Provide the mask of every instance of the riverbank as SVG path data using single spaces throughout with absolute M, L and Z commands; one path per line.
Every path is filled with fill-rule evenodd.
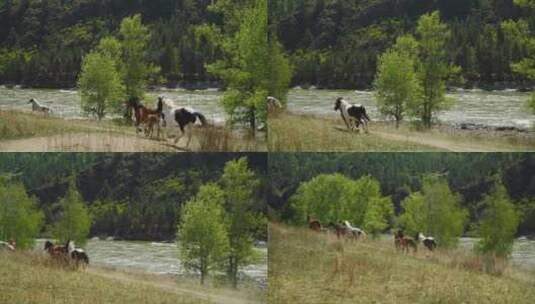
M 134 127 L 121 125 L 111 120 L 98 121 L 92 120 L 74 119 L 68 120 L 51 116 L 47 117 L 41 115 L 16 111 L 0 111 L 0 152 L 59 152 L 63 151 L 78 152 L 179 152 L 184 151 L 207 152 L 218 152 L 259 151 L 266 149 L 263 142 L 239 131 L 233 130 L 223 126 L 212 126 L 204 128 L 194 128 L 191 145 L 187 149 L 185 136 L 176 146 L 173 139 L 163 140 L 150 139 L 140 135 L 136 135 Z M 168 131 L 177 134 L 179 129 Z
M 143 273 L 125 272 L 106 268 L 90 267 L 84 271 L 75 271 L 58 267 L 46 256 L 27 253 L 0 253 L 0 303 L 145 303 L 219 303 L 224 304 L 237 303 L 241 304 L 265 302 L 264 296 L 256 291 L 227 289 L 219 287 L 202 287 L 196 283 L 184 280 L 177 281 L 174 277 L 153 275 Z
M 535 150 L 535 132 L 519 132 L 512 130 L 505 131 L 479 130 L 466 130 L 445 126 L 435 126 L 430 130 L 420 131 L 416 130 L 408 123 L 402 124 L 398 130 L 393 124 L 386 122 L 373 122 L 369 124 L 370 134 L 348 132 L 340 119 L 322 117 L 311 115 L 301 115 L 285 113 L 270 116 L 268 147 L 270 151 L 285 152 L 342 152 L 346 151 L 367 152 L 388 152 L 392 151 L 407 152 L 415 151 L 422 152 L 447 151 L 454 152 L 496 152 L 529 151 Z
M 268 294 L 268 303 L 293 303 L 299 300 L 309 303 L 464 303 L 530 303 L 535 296 L 535 291 L 532 287 L 535 282 L 535 274 L 524 272 L 508 266 L 501 276 L 488 275 L 479 270 L 480 261 L 477 257 L 456 251 L 439 251 L 431 254 L 422 249 L 416 254 L 405 255 L 395 251 L 392 240 L 370 240 L 354 243 L 337 241 L 336 237 L 316 233 L 303 228 L 293 228 L 276 224 L 270 224 L 269 261 L 270 288 Z

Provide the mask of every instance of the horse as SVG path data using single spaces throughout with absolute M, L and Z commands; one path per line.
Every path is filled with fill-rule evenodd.
M 279 100 L 274 97 L 270 96 L 268 96 L 266 101 L 267 103 L 267 108 L 269 113 L 271 113 L 282 109 L 283 108 L 282 104 Z
M 414 238 L 404 236 L 403 230 L 399 230 L 395 235 L 395 243 L 396 249 L 400 250 L 403 252 L 409 253 L 410 248 L 412 248 L 414 253 L 418 252 L 417 251 L 417 243 Z
M 69 257 L 74 261 L 76 266 L 79 267 L 80 265 L 85 266 L 89 265 L 89 260 L 88 256 L 83 249 L 75 247 L 74 241 L 68 241 L 67 245 Z
M 0 250 L 7 249 L 5 250 L 11 251 L 15 251 L 16 249 L 16 242 L 13 240 L 9 240 L 8 242 L 0 241 Z
M 139 133 L 143 130 L 139 127 L 143 124 L 147 124 L 150 115 L 157 115 L 165 121 L 165 117 L 163 113 L 163 100 L 159 99 L 158 98 L 157 109 L 150 109 L 144 106 L 139 100 L 139 99 L 134 97 L 129 99 L 126 103 L 127 107 L 134 110 L 136 132 Z
M 348 229 L 351 234 L 352 237 L 357 240 L 361 238 L 366 238 L 367 236 L 366 232 L 363 230 L 357 227 L 353 227 L 347 220 L 343 222 L 344 226 Z
M 424 245 L 429 251 L 433 251 L 437 248 L 437 244 L 434 238 L 429 236 L 426 236 L 421 232 L 417 234 L 417 238 L 416 239 L 424 244 Z
M 335 232 L 338 239 L 339 239 L 342 237 L 346 237 L 348 232 L 348 229 L 343 224 L 330 222 L 328 226 L 329 228 Z
M 310 216 L 307 216 L 307 220 L 309 228 L 310 229 L 316 232 L 320 232 L 322 231 L 322 227 L 321 223 L 317 220 L 310 218 Z
M 157 138 L 159 141 L 160 137 L 160 123 L 162 120 L 160 115 L 158 114 L 152 114 L 147 117 L 147 119 L 145 129 L 145 135 L 148 137 L 152 138 L 153 136 L 154 126 L 156 126 L 157 132 Z
M 57 259 L 66 259 L 68 256 L 69 251 L 68 250 L 69 242 L 68 242 L 63 246 L 58 246 L 49 241 L 45 242 L 44 250 L 48 252 L 51 257 Z
M 35 99 L 33 98 L 31 98 L 28 103 L 28 104 L 32 104 L 32 111 L 35 112 L 39 112 L 43 113 L 46 116 L 50 114 L 52 112 L 50 108 L 42 105 Z
M 342 119 L 343 119 L 347 127 L 350 131 L 359 130 L 361 124 L 363 125 L 366 133 L 368 133 L 368 124 L 371 120 L 367 114 L 366 108 L 362 105 L 351 105 L 341 97 L 336 100 L 334 110 L 341 112 Z
M 185 135 L 187 130 L 188 141 L 186 147 L 189 147 L 191 140 L 192 134 L 191 128 L 198 120 L 203 127 L 208 125 L 207 119 L 204 115 L 197 111 L 193 109 L 184 107 L 176 107 L 172 101 L 161 96 L 157 99 L 163 104 L 164 119 L 166 120 L 166 124 L 172 124 L 173 120 L 179 127 L 182 135 L 175 137 L 175 144 Z

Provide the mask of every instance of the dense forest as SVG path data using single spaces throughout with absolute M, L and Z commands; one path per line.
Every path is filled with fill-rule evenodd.
M 476 222 L 482 214 L 481 200 L 491 191 L 497 178 L 502 181 L 509 195 L 522 215 L 522 220 L 519 229 L 520 234 L 535 233 L 535 156 L 527 154 L 467 154 L 435 153 L 413 154 L 409 153 L 339 154 L 284 154 L 271 154 L 269 160 L 269 174 L 271 182 L 268 198 L 272 216 L 284 220 L 292 218 L 294 210 L 289 207 L 289 201 L 302 183 L 308 181 L 321 174 L 340 173 L 350 178 L 357 179 L 368 175 L 379 181 L 383 195 L 391 197 L 396 215 L 400 213 L 402 201 L 415 191 L 420 191 L 426 174 L 436 174 L 445 178 L 453 192 L 461 194 L 461 205 L 468 210 L 470 223 Z
M 73 154 L 69 153 L 47 154 L 7 154 L 0 155 L 0 176 L 4 176 L 13 181 L 22 182 L 28 194 L 36 198 L 40 209 L 44 212 L 45 227 L 43 233 L 48 233 L 50 226 L 56 222 L 60 207 L 59 201 L 67 194 L 71 177 L 74 177 L 74 183 L 88 209 L 92 219 L 90 236 L 111 236 L 121 239 L 148 240 L 169 240 L 174 238 L 176 232 L 182 206 L 196 195 L 202 185 L 210 182 L 219 183 L 226 163 L 243 157 L 247 158 L 249 167 L 260 181 L 260 185 L 254 192 L 256 211 L 264 213 L 265 203 L 267 159 L 264 154 L 109 154 Z M 257 231 L 257 238 L 266 238 L 266 230 Z
M 207 9 L 214 0 L 136 0 L 99 1 L 95 0 L 0 0 L 0 83 L 8 83 L 47 87 L 74 87 L 84 56 L 105 36 L 118 33 L 120 22 L 124 17 L 139 14 L 143 15 L 143 23 L 149 25 L 151 38 L 147 55 L 154 64 L 161 67 L 160 78 L 172 84 L 183 82 L 187 84 L 212 81 L 216 80 L 206 72 L 205 65 L 218 59 L 222 55 L 209 46 L 208 42 L 196 34 L 196 27 L 204 23 L 222 24 L 222 14 Z
M 535 18 L 530 9 L 517 7 L 512 0 L 375 0 L 357 1 L 335 0 L 270 0 L 270 16 L 271 26 L 288 52 L 295 71 L 294 84 L 333 88 L 370 88 L 376 73 L 377 57 L 394 44 L 397 37 L 409 33 L 414 33 L 419 17 L 437 10 L 452 33 L 446 44 L 450 62 L 461 67 L 465 86 L 473 86 L 502 88 L 511 87 L 530 87 L 526 78 L 512 71 L 511 64 L 519 61 L 529 55 L 529 43 L 526 43 L 527 37 L 532 37 L 535 29 Z

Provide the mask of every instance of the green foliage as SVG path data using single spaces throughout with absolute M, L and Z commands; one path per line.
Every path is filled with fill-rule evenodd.
M 229 246 L 229 240 L 227 234 L 227 228 L 224 222 L 224 212 L 223 207 L 224 201 L 224 192 L 216 184 L 208 184 L 201 187 L 195 198 L 188 202 L 182 211 L 182 222 L 178 228 L 178 239 L 180 251 L 180 257 L 183 264 L 186 269 L 199 271 L 201 275 L 201 284 L 204 284 L 206 277 L 211 270 L 220 268 L 228 254 Z
M 491 193 L 485 196 L 483 200 L 483 204 L 485 208 L 483 215 L 479 223 L 479 227 L 478 231 L 481 239 L 477 245 L 477 250 L 482 253 L 487 254 L 493 254 L 498 257 L 508 257 L 512 252 L 515 237 L 520 221 L 519 213 L 517 211 L 503 184 L 497 183 Z
M 294 219 L 298 223 L 305 223 L 308 216 L 314 217 L 323 223 L 338 222 L 344 220 L 348 220 L 354 225 L 370 228 L 369 232 L 374 234 L 383 231 L 388 225 L 390 218 L 393 214 L 393 207 L 390 198 L 382 196 L 379 182 L 369 176 L 365 176 L 355 181 L 348 178 L 340 174 L 325 175 L 323 174 L 315 177 L 311 180 L 300 184 L 295 195 L 291 199 L 292 208 L 296 214 Z
M 16 240 L 17 248 L 24 249 L 29 249 L 33 246 L 35 239 L 38 235 L 42 226 L 44 215 L 38 208 L 35 198 L 28 196 L 24 185 L 20 183 L 11 181 L 9 178 L 0 176 L 0 240 L 6 241 L 11 240 Z
M 289 60 L 284 52 L 284 48 L 276 39 L 276 37 L 272 37 L 270 40 L 270 44 L 269 59 L 271 69 L 270 74 L 269 95 L 277 98 L 283 102 L 285 102 L 287 93 L 288 93 L 293 74 L 293 68 L 290 63 Z
M 109 108 L 118 109 L 120 104 L 124 97 L 125 89 L 119 73 L 116 68 L 117 63 L 111 58 L 98 52 L 91 52 L 84 59 L 78 84 L 81 96 L 81 105 L 83 110 L 87 113 L 95 113 L 100 120 L 105 116 Z
M 248 163 L 246 158 L 228 162 L 225 166 L 224 172 L 220 180 L 225 197 L 225 222 L 228 228 L 228 235 L 230 246 L 227 265 L 227 272 L 235 288 L 237 286 L 238 276 L 238 270 L 240 266 L 248 265 L 254 257 L 254 235 L 257 230 L 267 228 L 258 226 L 265 223 L 261 211 L 258 210 L 258 201 L 254 194 L 260 184 L 253 171 L 248 168 Z
M 403 211 L 398 220 L 399 225 L 406 230 L 407 234 L 414 235 L 419 232 L 436 237 L 439 246 L 446 247 L 453 247 L 457 245 L 458 239 L 462 234 L 468 218 L 468 212 L 460 206 L 460 196 L 451 191 L 447 181 L 435 175 L 428 175 L 423 178 L 421 191 L 410 196 L 402 203 Z
M 269 55 L 271 51 L 275 51 L 277 63 L 283 62 L 284 58 L 278 52 L 276 47 L 270 47 L 267 34 L 267 1 L 259 0 L 253 0 L 244 5 L 238 5 L 234 8 L 225 5 L 226 1 L 219 1 L 214 8 L 233 18 L 227 19 L 223 31 L 222 40 L 216 43 L 221 46 L 222 51 L 225 55 L 223 59 L 207 66 L 208 71 L 222 79 L 227 87 L 227 91 L 222 98 L 222 103 L 225 110 L 231 117 L 231 123 L 237 123 L 246 124 L 254 131 L 259 123 L 266 123 L 266 100 L 271 88 L 277 88 L 285 82 L 284 75 L 276 73 L 275 78 L 271 78 L 272 66 Z M 234 30 L 226 32 L 229 28 Z
M 410 55 L 400 51 L 390 50 L 380 56 L 378 70 L 374 85 L 378 104 L 380 112 L 384 115 L 393 117 L 396 122 L 396 127 L 399 127 L 399 123 L 403 120 L 407 108 L 411 103 L 415 103 L 420 98 L 421 86 L 417 78 L 413 61 Z
M 83 245 L 86 243 L 90 230 L 92 222 L 89 212 L 81 196 L 76 187 L 74 178 L 71 178 L 69 184 L 69 188 L 64 198 L 60 200 L 59 205 L 61 209 L 61 214 L 59 220 L 52 226 L 52 233 L 54 237 L 62 243 L 71 240 L 78 244 Z
M 148 28 L 142 24 L 141 15 L 138 14 L 131 17 L 127 17 L 122 20 L 119 32 L 120 42 L 122 49 L 122 63 L 124 66 L 122 70 L 123 78 L 126 90 L 126 94 L 128 98 L 143 98 L 148 78 L 152 74 L 156 73 L 159 70 L 154 66 L 148 63 L 146 55 L 146 51 L 150 37 L 150 32 Z

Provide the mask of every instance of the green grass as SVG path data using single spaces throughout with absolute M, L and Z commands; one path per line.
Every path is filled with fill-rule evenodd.
M 74 303 L 81 304 L 86 303 L 90 304 L 103 303 L 193 303 L 211 303 L 188 295 L 179 294 L 147 284 L 140 283 L 137 279 L 133 280 L 116 280 L 87 272 L 64 269 L 52 263 L 48 257 L 21 253 L 13 254 L 0 252 L 0 303 Z
M 490 275 L 482 272 L 479 258 L 460 251 L 439 251 L 431 254 L 422 249 L 416 254 L 403 254 L 395 251 L 392 240 L 349 242 L 338 241 L 335 237 L 298 228 L 291 228 L 271 223 L 270 228 L 269 259 L 269 280 L 268 303 L 398 303 L 531 303 L 535 297 L 535 274 L 527 273 L 508 267 L 501 276 Z
M 408 124 L 402 124 L 399 130 L 389 123 L 375 122 L 370 123 L 370 134 L 347 132 L 341 120 L 311 116 L 283 113 L 270 116 L 269 127 L 268 150 L 276 152 L 342 152 L 346 151 L 367 152 L 411 152 L 415 151 L 422 152 L 444 151 L 465 152 L 531 151 L 535 150 L 535 138 L 533 134 L 503 133 L 484 131 L 464 131 L 442 126 L 438 126 L 426 131 L 417 131 Z

